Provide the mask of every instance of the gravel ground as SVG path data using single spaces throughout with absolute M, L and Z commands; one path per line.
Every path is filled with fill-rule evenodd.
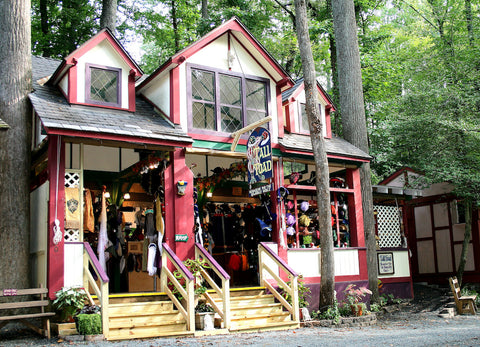
M 447 288 L 436 288 L 419 285 L 415 285 L 415 299 L 396 306 L 390 306 L 388 312 L 383 312 L 377 316 L 377 324 L 369 327 L 357 328 L 335 328 L 313 327 L 284 331 L 274 331 L 268 332 L 221 335 L 197 338 L 166 338 L 112 342 L 103 341 L 99 342 L 72 342 L 62 341 L 55 338 L 48 340 L 15 325 L 7 325 L 0 333 L 0 346 L 51 346 L 55 345 L 62 346 L 141 346 L 288 346 L 404 346 L 480 346 L 480 315 L 474 316 L 470 315 L 456 316 L 452 318 L 443 318 L 439 316 L 440 311 L 453 300 L 449 293 Z

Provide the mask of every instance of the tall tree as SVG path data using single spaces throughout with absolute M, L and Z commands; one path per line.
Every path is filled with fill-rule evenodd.
M 369 152 L 365 114 L 361 70 L 354 5 L 353 0 L 332 0 L 332 8 L 336 47 L 338 79 L 340 98 L 340 107 L 342 115 L 342 125 L 344 138 L 365 152 Z M 376 249 L 375 228 L 373 210 L 373 202 L 371 181 L 370 164 L 365 162 L 360 169 L 363 215 L 365 238 L 367 250 L 367 263 L 369 278 L 369 287 L 372 292 L 372 301 L 376 303 L 379 299 Z
M 28 99 L 28 94 L 32 89 L 31 59 L 30 0 L 0 0 L 0 80 L 0 114 L 4 120 L 11 128 L 0 133 L 0 244 L 5 245 L 0 253 L 0 288 L 25 288 L 29 286 L 29 238 L 30 232 L 29 195 L 31 124 L 31 108 Z
M 100 28 L 109 28 L 112 33 L 115 33 L 116 26 L 117 8 L 117 0 L 103 0 L 102 3 L 102 10 L 100 18 Z
M 320 232 L 321 258 L 320 309 L 334 305 L 335 295 L 334 251 L 333 242 L 333 238 L 331 230 L 331 222 L 329 217 L 331 213 L 330 203 L 329 172 L 325 143 L 322 129 L 326 125 L 321 122 L 318 105 L 318 95 L 316 75 L 308 29 L 308 23 L 305 0 L 295 0 L 296 20 L 296 27 L 301 58 L 304 75 L 304 80 L 306 100 L 305 106 L 308 119 L 313 152 L 315 160 L 316 180 L 316 190 L 318 206 L 318 215 Z

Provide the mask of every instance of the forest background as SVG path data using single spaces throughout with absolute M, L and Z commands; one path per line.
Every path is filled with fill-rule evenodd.
M 478 42 L 480 31 L 480 0 L 356 0 L 355 5 L 370 153 L 372 157 L 372 182 L 376 183 L 402 166 L 409 166 L 425 174 L 426 184 L 448 181 L 453 183 L 459 195 L 476 202 L 480 191 L 479 122 L 480 92 Z M 177 51 L 187 46 L 224 21 L 236 15 L 293 78 L 301 77 L 302 71 L 295 29 L 295 10 L 293 2 L 282 0 L 168 0 L 118 0 L 117 8 L 116 35 L 146 72 L 150 73 Z M 62 58 L 99 31 L 103 1 L 83 0 L 32 0 L 32 50 L 35 55 Z M 313 53 L 318 79 L 331 95 L 338 108 L 339 98 L 336 68 L 335 42 L 330 1 L 310 0 L 307 4 Z M 342 137 L 341 109 L 333 116 L 332 131 Z

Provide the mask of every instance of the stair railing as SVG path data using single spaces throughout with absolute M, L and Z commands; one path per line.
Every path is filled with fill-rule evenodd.
M 83 244 L 83 281 L 90 303 L 94 304 L 92 298 L 88 289 L 89 285 L 94 291 L 98 299 L 101 309 L 102 323 L 103 335 L 107 338 L 109 334 L 109 315 L 108 311 L 109 299 L 109 278 L 100 264 L 93 250 L 88 242 L 74 242 L 77 244 Z M 100 288 L 98 286 L 96 281 L 91 273 L 90 269 L 93 269 L 96 275 L 99 280 Z
M 298 288 L 298 274 L 292 269 L 276 254 L 265 244 L 262 241 L 258 246 L 259 270 L 260 284 L 266 287 L 275 297 L 291 314 L 294 322 L 299 322 L 299 311 Z M 282 270 L 286 273 L 289 279 L 289 285 L 284 281 L 280 277 L 266 262 L 267 258 L 272 261 Z M 277 287 L 288 293 L 291 299 L 291 303 L 288 302 L 270 282 L 271 279 L 266 279 L 264 272 L 268 273 L 276 283 Z
M 230 311 L 230 277 L 218 263 L 205 249 L 201 244 L 197 243 L 195 245 L 195 259 L 201 258 L 207 262 L 212 270 L 214 271 L 221 280 L 221 289 L 204 269 L 201 269 L 202 278 L 208 282 L 213 290 L 215 290 L 218 297 L 222 299 L 222 307 L 219 307 L 208 292 L 205 292 L 204 295 L 208 302 L 220 316 L 223 320 L 224 324 L 224 328 L 229 329 L 231 320 Z
M 194 295 L 194 277 L 191 273 L 166 243 L 163 243 L 161 281 L 161 290 L 166 293 L 186 320 L 188 331 L 195 332 L 195 318 Z M 185 288 L 168 268 L 168 259 L 176 270 L 180 272 L 185 281 Z M 181 295 L 181 297 L 185 299 L 186 303 L 186 309 L 168 286 L 169 283 L 173 284 L 175 291 Z

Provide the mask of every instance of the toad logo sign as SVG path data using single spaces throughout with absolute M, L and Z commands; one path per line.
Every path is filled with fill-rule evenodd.
M 268 130 L 258 127 L 253 131 L 248 139 L 247 149 L 248 169 L 248 180 L 250 184 L 253 184 L 273 177 L 273 166 L 270 134 Z

